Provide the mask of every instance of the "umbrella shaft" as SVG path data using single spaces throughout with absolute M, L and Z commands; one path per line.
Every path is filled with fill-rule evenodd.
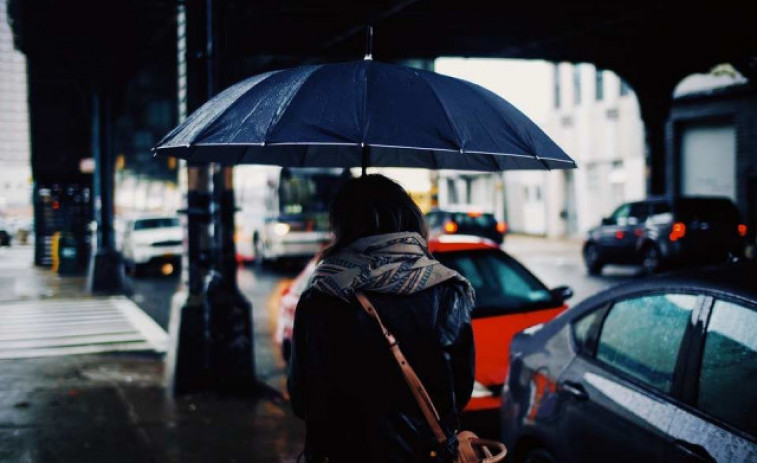
M 367 174 L 367 169 L 370 163 L 370 147 L 367 145 L 363 145 L 362 150 L 362 160 L 361 164 L 362 168 L 362 176 L 366 176 Z

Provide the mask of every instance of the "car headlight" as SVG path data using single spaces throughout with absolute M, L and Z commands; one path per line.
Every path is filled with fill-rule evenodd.
M 474 381 L 473 389 L 471 398 L 478 398 L 491 397 L 494 395 L 492 391 L 482 384 L 477 381 Z
M 273 231 L 276 235 L 281 236 L 283 236 L 287 234 L 290 230 L 290 225 L 286 223 L 284 223 L 278 222 L 273 225 Z

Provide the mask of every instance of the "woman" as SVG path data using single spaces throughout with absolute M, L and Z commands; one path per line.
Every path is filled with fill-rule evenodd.
M 458 451 L 454 432 L 458 427 L 458 415 L 470 398 L 474 380 L 474 353 L 470 316 L 474 294 L 467 280 L 433 259 L 427 248 L 427 226 L 421 212 L 406 192 L 396 183 L 379 174 L 347 180 L 331 204 L 330 221 L 335 237 L 332 245 L 324 251 L 309 288 L 302 296 L 296 310 L 288 386 L 294 413 L 306 422 L 305 458 L 307 462 L 402 462 L 451 461 Z M 376 322 L 364 312 L 355 297 L 356 290 L 364 292 L 372 302 L 387 328 L 395 335 L 404 354 L 422 381 L 439 412 L 444 430 L 449 437 L 447 448 L 439 448 Z

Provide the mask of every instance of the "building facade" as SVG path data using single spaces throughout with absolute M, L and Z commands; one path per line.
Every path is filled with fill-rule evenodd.
M 32 214 L 31 204 L 32 186 L 30 155 L 29 116 L 28 106 L 26 62 L 24 55 L 14 49 L 12 33 L 8 22 L 7 5 L 6 0 L 0 0 L 0 217 L 29 219 Z
M 695 74 L 684 79 L 677 87 L 674 101 L 667 127 L 667 195 L 713 195 L 729 197 L 737 204 L 753 241 L 757 227 L 757 92 L 749 82 L 726 64 L 715 68 L 710 74 Z
M 578 163 L 578 169 L 567 171 L 511 171 L 500 174 L 440 173 L 438 186 L 440 207 L 469 206 L 491 211 L 508 222 L 510 231 L 545 236 L 580 236 L 607 216 L 622 202 L 641 199 L 645 196 L 646 180 L 644 129 L 637 100 L 631 89 L 614 73 L 585 64 L 534 62 L 520 62 L 503 59 L 503 67 L 496 70 L 500 75 L 519 74 L 520 79 L 507 78 L 510 88 L 497 88 L 497 76 L 478 72 L 453 69 L 451 74 L 483 85 L 507 99 L 532 119 Z

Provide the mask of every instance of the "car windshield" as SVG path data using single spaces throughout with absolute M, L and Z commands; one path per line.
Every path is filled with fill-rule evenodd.
M 180 226 L 180 222 L 178 218 L 152 218 L 150 219 L 142 219 L 135 221 L 134 226 L 134 230 L 141 230 L 163 228 L 178 227 Z
M 470 281 L 476 292 L 476 307 L 473 315 L 493 314 L 510 313 L 531 309 L 542 308 L 552 303 L 552 296 L 546 287 L 527 270 L 515 260 L 498 250 L 474 250 L 476 251 L 440 252 L 435 255 L 441 263 L 457 271 Z
M 678 200 L 675 204 L 675 209 L 677 214 L 681 220 L 696 220 L 712 222 L 718 222 L 735 224 L 739 222 L 739 213 L 732 201 L 724 198 L 687 198 Z

